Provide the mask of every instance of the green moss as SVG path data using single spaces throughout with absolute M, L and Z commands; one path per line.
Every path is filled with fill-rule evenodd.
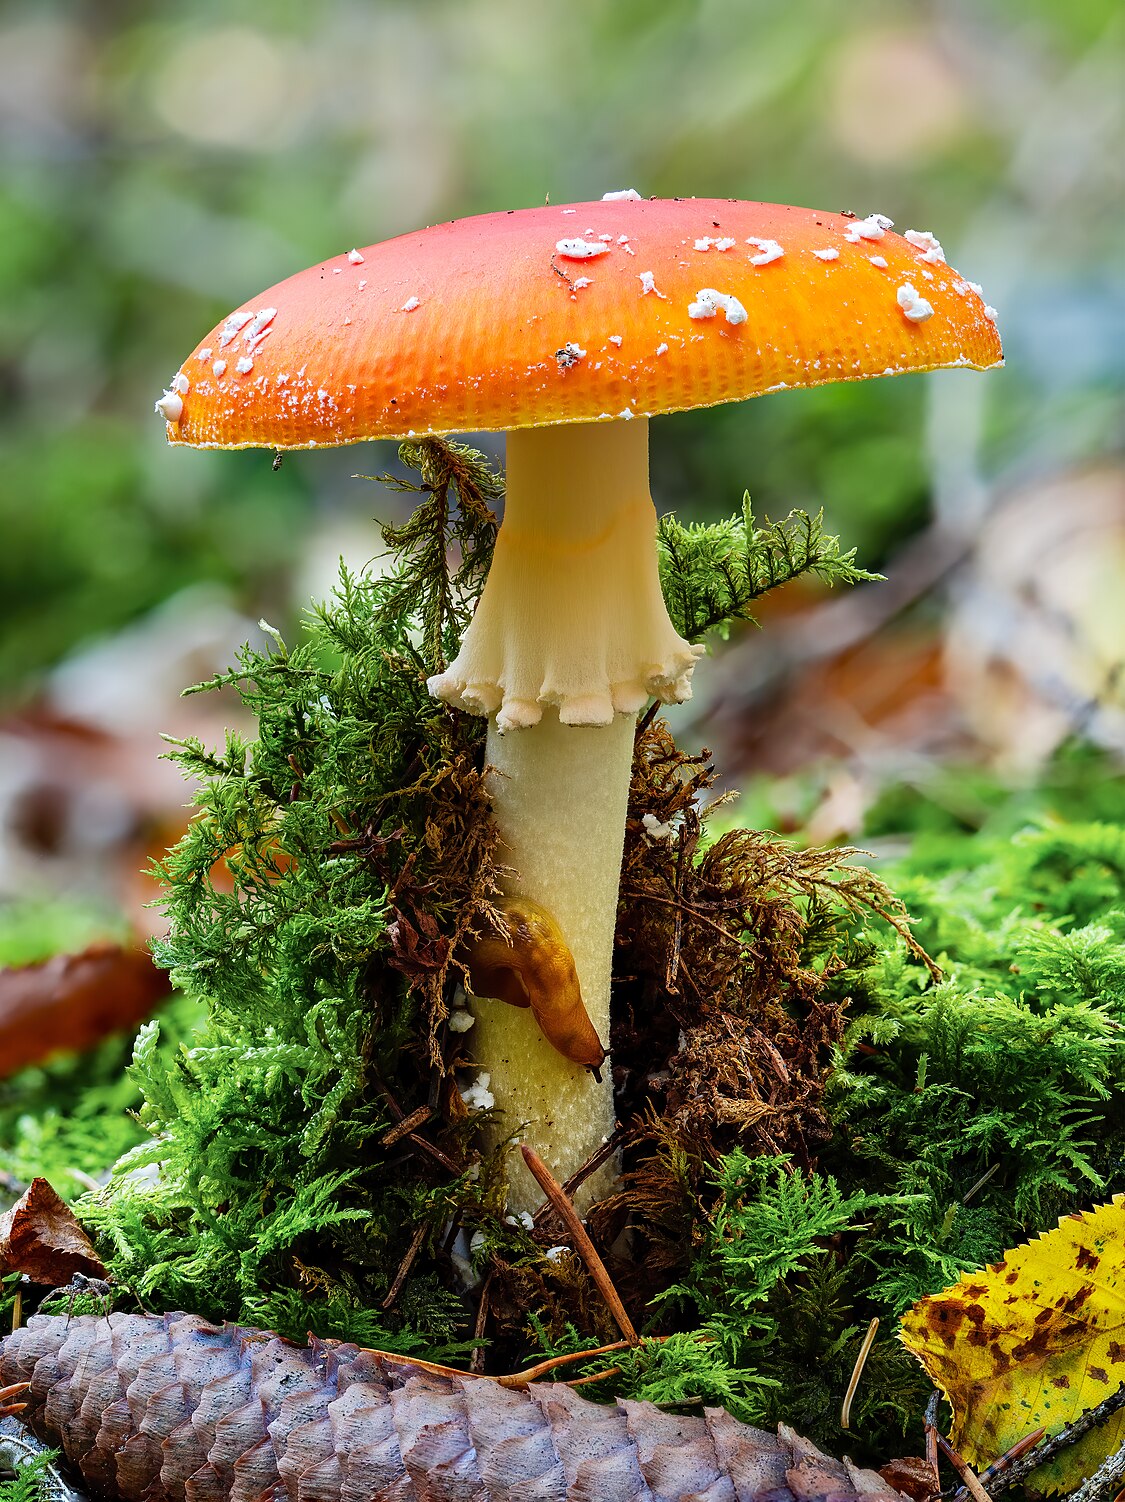
M 651 1337 L 594 1388 L 676 1404 L 707 1400 L 840 1446 L 839 1406 L 862 1334 L 875 1316 L 882 1324 L 852 1410 L 867 1455 L 887 1455 L 918 1422 L 928 1386 L 892 1335 L 901 1309 L 1072 1210 L 1125 1188 L 1125 838 L 1097 787 L 1074 773 L 1086 754 L 1069 747 L 1044 787 L 1006 800 L 996 782 L 947 774 L 938 797 L 887 797 L 877 816 L 881 833 L 914 832 L 911 855 L 885 873 L 896 896 L 862 868 L 833 873 L 841 852 L 802 851 L 745 831 L 707 839 L 696 806 L 710 774 L 656 723 L 642 732 L 631 801 L 614 1036 L 620 1104 L 634 1120 L 622 1193 L 590 1214 L 624 1298 Z M 495 889 L 494 838 L 482 781 L 483 725 L 433 703 L 424 683 L 455 648 L 490 554 L 497 481 L 470 452 L 429 440 L 403 450 L 419 472 L 424 503 L 392 541 L 397 557 L 380 577 L 343 576 L 334 600 L 312 613 L 300 644 L 244 653 L 230 683 L 257 717 L 258 737 L 214 751 L 186 742 L 175 755 L 202 783 L 190 831 L 163 864 L 172 933 L 159 949 L 194 1015 L 141 1029 L 127 1085 L 107 1076 L 84 1087 L 124 1092 L 67 1113 L 71 1142 L 96 1157 L 95 1126 L 138 1091 L 143 1138 L 119 1163 L 109 1192 L 83 1203 L 115 1274 L 147 1302 L 447 1359 L 483 1343 L 491 1370 L 613 1339 L 605 1309 L 578 1261 L 545 1257 L 553 1232 L 506 1223 L 501 1159 L 477 1152 L 457 1094 L 458 1039 L 444 1024 L 461 942 L 486 920 Z M 756 592 L 804 568 L 845 582 L 859 571 L 807 518 L 759 529 L 748 514 L 715 528 L 662 528 L 663 583 L 679 619 L 698 632 L 746 614 Z M 682 829 L 678 849 L 644 839 L 643 811 Z M 474 1334 L 483 1294 L 462 1277 L 465 1251 L 489 1281 L 484 1336 Z M 414 1137 L 389 1132 L 400 1116 L 418 1112 Z M 714 1105 L 716 1126 L 703 1129 L 691 1113 Z M 904 937 L 901 902 L 915 914 L 914 941 Z
M 53 1467 L 59 1452 L 46 1450 L 35 1454 L 26 1454 L 21 1441 L 18 1446 L 7 1441 L 11 1446 L 10 1452 L 14 1463 L 15 1474 L 11 1480 L 0 1479 L 0 1502 L 52 1502 L 64 1494 L 60 1477 Z M 0 1436 L 0 1463 L 4 1459 L 6 1440 Z
M 0 1203 L 9 1203 L 20 1186 L 37 1175 L 47 1177 L 64 1197 L 70 1200 L 86 1192 L 90 1178 L 105 1174 L 114 1161 L 146 1136 L 132 1114 L 141 1104 L 139 1085 L 125 1074 L 133 1040 L 118 1034 L 83 1056 L 62 1056 L 0 1080 L 0 1171 L 10 1182 L 0 1190 Z M 78 903 L 27 901 L 0 908 L 0 965 L 31 965 L 59 953 L 76 952 L 97 941 L 124 941 L 129 935 L 124 916 Z M 159 1010 L 168 1046 L 188 1034 L 196 1009 L 182 998 L 173 998 Z

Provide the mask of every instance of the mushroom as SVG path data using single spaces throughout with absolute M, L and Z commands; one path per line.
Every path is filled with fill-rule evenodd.
M 507 431 L 507 495 L 491 573 L 456 659 L 429 686 L 445 702 L 488 719 L 487 763 L 513 898 L 528 899 L 551 917 L 566 941 L 593 1031 L 608 1046 L 612 950 L 636 712 L 650 699 L 684 701 L 700 649 L 677 636 L 661 599 L 648 471 L 649 417 L 795 387 L 961 365 L 985 370 L 1003 359 L 993 314 L 975 286 L 890 229 L 890 220 L 728 200 L 650 200 L 612 195 L 603 201 L 498 213 L 447 223 L 324 261 L 246 304 L 200 342 L 159 404 L 171 443 L 208 447 L 289 449 L 475 430 Z M 475 999 L 472 1056 L 487 1072 L 508 1133 L 517 1129 L 563 1179 L 597 1150 L 614 1127 L 611 1073 L 598 1078 L 543 1037 L 534 1008 Z M 539 1202 L 538 1189 L 515 1164 L 511 1203 L 519 1210 Z

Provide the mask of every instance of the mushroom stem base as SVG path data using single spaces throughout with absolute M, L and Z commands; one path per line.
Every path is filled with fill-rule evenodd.
M 604 1046 L 608 1047 L 613 942 L 635 728 L 634 715 L 618 715 L 606 726 L 561 725 L 557 710 L 546 709 L 538 726 L 502 735 L 490 721 L 487 746 L 494 809 L 503 844 L 499 857 L 514 870 L 508 894 L 530 897 L 551 913 L 571 949 L 588 1015 Z M 568 1061 L 547 1042 L 530 1011 L 489 999 L 472 999 L 477 1022 L 469 1038 L 473 1054 L 490 1073 L 489 1087 L 504 1115 L 491 1134 L 496 1141 L 514 1131 L 541 1156 L 561 1182 L 576 1170 L 616 1127 L 608 1058 L 600 1085 L 587 1070 Z M 510 1209 L 534 1210 L 543 1196 L 517 1153 L 510 1156 Z M 612 1162 L 583 1185 L 575 1200 L 580 1207 L 607 1192 L 616 1174 Z

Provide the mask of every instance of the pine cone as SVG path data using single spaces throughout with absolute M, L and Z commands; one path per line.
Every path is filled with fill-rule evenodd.
M 499 1502 L 812 1502 L 851 1502 L 863 1498 L 902 1500 L 878 1475 L 831 1459 L 782 1426 L 776 1438 L 712 1408 L 701 1418 L 670 1415 L 647 1403 L 624 1401 L 607 1408 L 584 1400 L 565 1385 L 546 1383 L 512 1391 L 487 1378 L 445 1378 L 346 1344 L 291 1345 L 274 1334 L 236 1325 L 216 1327 L 193 1315 L 34 1316 L 0 1344 L 0 1384 L 31 1381 L 25 1419 L 39 1436 L 61 1446 L 96 1498 L 112 1502 Z

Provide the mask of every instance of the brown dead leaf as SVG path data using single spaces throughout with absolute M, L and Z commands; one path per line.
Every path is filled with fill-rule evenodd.
M 890 1485 L 907 1496 L 922 1502 L 936 1494 L 939 1489 L 939 1483 L 931 1464 L 923 1457 L 908 1456 L 895 1459 L 880 1467 L 878 1474 Z
M 90 1277 L 105 1278 L 106 1270 L 73 1213 L 46 1179 L 36 1178 L 20 1200 L 0 1218 L 0 1273 L 20 1272 L 36 1283 L 51 1287 L 64 1286 L 78 1272 Z
M 41 964 L 0 970 L 0 1079 L 58 1052 L 86 1050 L 114 1031 L 137 1026 L 171 990 L 167 975 L 156 967 L 147 951 L 99 942 L 76 955 L 59 955 Z

